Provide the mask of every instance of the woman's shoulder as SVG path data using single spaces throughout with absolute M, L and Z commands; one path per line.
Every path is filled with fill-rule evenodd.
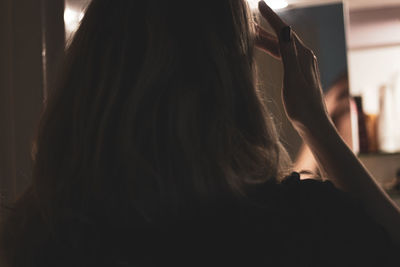
M 325 260 L 330 259 L 330 264 L 323 266 L 389 266 L 389 258 L 394 256 L 394 247 L 386 231 L 368 215 L 362 203 L 350 195 L 336 188 L 332 182 L 313 179 L 301 180 L 299 175 L 293 174 L 280 183 L 272 185 L 263 185 L 256 196 L 269 210 L 274 210 L 277 222 L 274 227 L 281 230 L 294 247 L 298 246 L 303 256 L 312 253 L 314 261 L 320 259 L 322 264 Z M 270 196 L 262 195 L 263 191 L 268 192 Z
M 249 192 L 250 199 L 254 200 L 258 203 L 262 203 L 269 207 L 277 207 L 284 210 L 292 207 L 302 211 L 313 210 L 320 208 L 323 208 L 326 212 L 341 209 L 338 207 L 342 204 L 349 208 L 359 206 L 359 203 L 349 195 L 335 187 L 332 182 L 319 179 L 300 179 L 300 175 L 297 173 L 292 173 L 292 174 L 279 182 L 269 182 L 255 186 Z
M 359 212 L 355 215 L 364 215 L 362 203 L 347 193 L 335 187 L 333 183 L 328 180 L 317 179 L 300 179 L 300 175 L 297 173 L 293 173 L 280 182 L 265 183 L 252 190 L 250 194 L 251 198 L 261 203 L 269 204 L 273 203 L 277 204 L 280 208 L 286 208 L 293 207 L 305 211 L 307 210 L 314 211 L 318 210 L 322 212 L 315 215 L 322 215 L 322 213 L 333 213 L 338 212 L 342 213 L 351 210 L 356 210 Z

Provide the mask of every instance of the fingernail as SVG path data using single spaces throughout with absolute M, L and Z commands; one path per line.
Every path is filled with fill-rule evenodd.
M 259 1 L 258 6 L 259 4 L 259 8 L 264 8 L 268 5 L 263 1 Z
M 284 27 L 281 31 L 281 37 L 282 41 L 287 42 L 287 43 L 291 41 L 292 37 L 292 31 L 290 26 L 288 26 Z

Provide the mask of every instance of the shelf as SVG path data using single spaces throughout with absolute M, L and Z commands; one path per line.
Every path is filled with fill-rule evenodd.
M 376 152 L 372 153 L 359 153 L 357 156 L 361 158 L 370 157 L 388 157 L 392 156 L 393 157 L 400 156 L 400 152 L 391 153 L 379 152 Z

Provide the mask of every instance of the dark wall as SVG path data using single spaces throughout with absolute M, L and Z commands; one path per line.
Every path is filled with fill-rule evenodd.
M 43 102 L 45 85 L 48 79 L 52 79 L 52 70 L 56 68 L 56 62 L 62 53 L 64 44 L 63 9 L 64 4 L 63 0 L 42 0 L 38 1 L 24 0 L 2 0 L 0 4 L 0 34 L 1 38 L 0 45 L 0 192 L 3 199 L 12 200 L 26 188 L 31 179 L 32 164 L 31 157 L 31 148 Z M 47 74 L 44 69 L 50 69 Z

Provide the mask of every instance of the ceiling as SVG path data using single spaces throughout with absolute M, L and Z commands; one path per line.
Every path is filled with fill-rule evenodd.
M 342 0 L 344 1 L 338 0 L 285 0 L 290 4 L 288 5 L 294 7 L 299 6 L 309 6 L 329 4 L 333 3 L 344 2 L 351 9 L 368 9 L 380 7 L 395 6 L 400 6 L 400 0 Z M 70 7 L 77 10 L 81 10 L 86 7 L 90 0 L 65 0 L 66 4 Z
M 342 0 L 344 1 L 338 0 L 287 0 L 288 4 L 292 6 L 307 6 L 314 5 L 329 4 L 334 3 L 343 2 L 351 9 L 368 9 L 380 7 L 395 6 L 400 6 L 400 0 Z

